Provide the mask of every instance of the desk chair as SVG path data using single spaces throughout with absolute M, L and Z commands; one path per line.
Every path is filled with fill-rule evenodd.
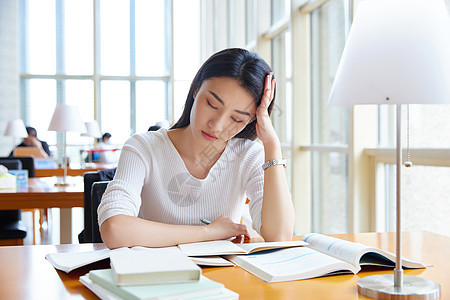
M 35 166 L 34 157 L 32 156 L 11 156 L 7 158 L 10 159 L 17 159 L 21 161 L 22 165 L 22 169 L 24 169 L 28 170 L 28 178 L 35 177 Z M 31 212 L 32 216 L 33 232 L 33 241 L 35 241 L 35 215 L 38 210 L 39 212 L 39 219 L 40 227 L 41 229 L 44 222 L 44 217 L 47 218 L 48 212 L 48 210 L 44 209 L 24 209 L 21 211 L 27 212 Z M 26 148 L 30 148 L 28 147 L 23 147 Z M 4 158 L 0 158 L 0 160 L 2 159 Z
M 2 210 L 0 213 L 0 245 L 23 245 L 25 241 L 23 241 L 27 233 L 26 228 L 21 220 L 21 210 Z M 3 165 L 10 170 L 22 170 L 22 163 L 19 159 L 7 158 L 4 159 L 0 158 L 0 164 Z
M 97 209 L 101 201 L 102 196 L 106 189 L 108 183 L 114 176 L 116 168 L 93 172 L 88 172 L 83 175 L 84 179 L 84 230 L 78 235 L 79 243 L 101 243 L 102 241 L 99 230 L 98 221 Z

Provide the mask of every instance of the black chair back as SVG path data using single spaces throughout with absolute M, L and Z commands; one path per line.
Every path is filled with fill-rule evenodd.
M 24 225 L 21 220 L 21 210 L 0 210 L 0 240 L 9 239 L 21 239 L 25 238 L 27 234 L 26 229 Z M 13 157 L 4 157 L 0 159 L 0 164 L 11 170 L 21 170 L 23 166 L 21 159 Z M 34 175 L 34 163 L 32 160 L 33 166 L 33 177 Z
M 14 159 L 15 160 L 20 160 L 22 165 L 22 169 L 24 169 L 28 170 L 28 176 L 31 177 L 35 177 L 35 171 L 34 158 L 30 156 L 31 157 L 16 157 L 12 156 L 10 157 L 0 157 L 0 163 L 2 161 Z
M 95 243 L 101 243 L 103 242 L 101 238 L 100 230 L 99 229 L 97 209 L 102 199 L 102 197 L 106 189 L 108 184 L 111 181 L 99 181 L 101 182 L 96 182 L 92 185 L 91 198 L 91 208 L 92 212 L 91 216 L 92 220 L 91 221 L 93 225 L 92 228 L 92 242 Z
M 96 172 L 88 172 L 83 174 L 84 180 L 84 230 L 78 235 L 79 243 L 100 243 L 102 242 L 99 229 L 98 220 L 97 209 L 101 201 L 102 196 L 106 189 L 108 182 L 115 176 L 115 169 L 109 169 Z
M 20 160 L 16 159 L 0 159 L 0 165 L 4 165 L 8 170 L 22 170 L 22 164 Z

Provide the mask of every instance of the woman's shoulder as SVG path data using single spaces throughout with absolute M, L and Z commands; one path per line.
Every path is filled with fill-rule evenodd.
M 167 144 L 168 137 L 167 136 L 167 130 L 163 128 L 157 131 L 150 131 L 142 133 L 136 133 L 131 136 L 125 143 L 124 148 L 128 146 L 139 148 L 143 148 L 150 149 L 156 146 L 160 148 Z
M 249 156 L 259 156 L 263 153 L 264 149 L 262 144 L 260 142 L 251 140 L 250 139 L 240 138 L 233 138 L 233 139 L 229 141 L 231 142 L 230 146 L 234 152 L 244 154 L 242 155 Z

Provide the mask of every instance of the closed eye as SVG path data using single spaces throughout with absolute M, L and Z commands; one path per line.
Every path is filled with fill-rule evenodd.
M 218 109 L 218 108 L 212 105 L 209 100 L 206 100 L 208 105 L 212 108 L 216 110 Z
M 231 117 L 232 120 L 237 123 L 241 123 L 244 121 L 240 120 L 239 120 L 233 117 Z

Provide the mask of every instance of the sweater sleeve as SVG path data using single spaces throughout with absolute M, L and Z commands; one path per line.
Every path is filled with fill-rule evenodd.
M 248 199 L 250 200 L 249 205 L 249 209 L 252 220 L 252 228 L 260 235 L 261 219 L 261 214 L 263 201 L 264 179 L 264 173 L 261 167 L 264 161 L 264 155 L 262 147 L 252 147 L 257 148 L 249 151 L 252 155 L 248 157 L 250 165 L 249 168 L 249 178 L 247 182 L 246 191 Z
M 107 219 L 113 216 L 121 214 L 132 216 L 138 216 L 139 211 L 141 204 L 141 194 L 142 188 L 150 169 L 151 155 L 150 147 L 142 136 L 135 135 L 127 141 L 122 149 L 116 173 L 114 178 L 108 185 L 98 209 L 98 220 L 100 225 Z

